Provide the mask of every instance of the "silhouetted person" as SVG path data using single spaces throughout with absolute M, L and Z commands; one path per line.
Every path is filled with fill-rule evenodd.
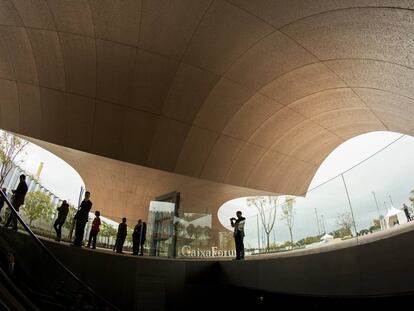
M 0 216 L 1 214 L 2 208 L 4 207 L 5 199 L 4 200 L 3 196 L 0 195 Z M 2 188 L 3 194 L 4 192 L 5 196 L 7 191 L 6 188 Z M 1 215 L 0 217 L 0 221 L 2 221 Z
M 135 227 L 132 235 L 133 239 L 133 254 L 142 256 L 143 254 L 143 250 L 146 237 L 146 223 L 139 219 L 137 224 Z
M 61 229 L 66 220 L 69 210 L 69 205 L 66 200 L 64 200 L 61 205 L 61 206 L 57 208 L 58 214 L 57 218 L 55 221 L 53 226 L 56 232 L 56 236 L 55 240 L 59 242 L 61 239 Z
M 12 190 L 13 194 L 12 204 L 17 213 L 18 212 L 20 208 L 20 206 L 24 204 L 25 196 L 28 190 L 28 187 L 25 181 L 26 177 L 24 174 L 20 175 L 20 181 L 17 188 L 14 190 Z M 17 216 L 11 211 L 10 215 L 9 216 L 5 225 L 5 227 L 8 227 L 11 223 L 13 230 L 17 230 Z
M 97 236 L 100 230 L 101 221 L 100 218 L 100 213 L 99 211 L 95 211 L 95 218 L 93 221 L 92 226 L 90 232 L 89 239 L 87 247 L 91 247 L 92 249 L 95 249 L 96 247 L 96 242 Z M 91 241 L 92 243 L 92 247 L 91 246 Z
M 411 217 L 407 206 L 405 205 L 407 204 L 403 204 L 403 210 L 407 219 L 407 222 L 411 221 Z
M 75 215 L 73 220 L 76 220 L 75 233 L 75 240 L 74 238 L 73 246 L 81 247 L 84 234 L 84 230 L 87 222 L 88 222 L 89 212 L 90 211 L 92 206 L 92 202 L 90 200 L 90 192 L 88 191 L 86 192 L 85 193 L 85 197 L 81 204 L 79 209 Z
M 127 234 L 127 229 L 126 218 L 122 218 L 122 223 L 119 224 L 118 229 L 116 243 L 116 249 L 117 253 L 122 253 L 123 245 L 125 241 Z
M 237 211 L 236 213 L 237 219 L 233 217 L 231 218 L 230 219 L 231 225 L 234 229 L 234 233 L 233 235 L 235 240 L 236 252 L 236 258 L 234 259 L 239 260 L 244 259 L 244 244 L 243 240 L 245 235 L 244 232 L 245 218 L 241 216 L 243 215 L 241 211 Z

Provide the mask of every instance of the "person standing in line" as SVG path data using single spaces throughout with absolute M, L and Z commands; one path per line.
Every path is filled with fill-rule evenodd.
M 142 222 L 142 225 L 140 230 L 139 245 L 140 249 L 139 256 L 143 256 L 144 250 L 144 245 L 146 238 L 146 233 L 147 227 L 146 222 Z
M 60 207 L 57 208 L 58 214 L 57 218 L 55 221 L 53 226 L 56 232 L 56 236 L 55 240 L 59 242 L 60 242 L 61 238 L 61 229 L 66 220 L 69 210 L 69 205 L 66 200 L 63 200 L 63 201 Z
M 96 244 L 97 234 L 99 233 L 100 229 L 101 222 L 100 217 L 100 213 L 99 211 L 95 211 L 95 218 L 93 221 L 92 226 L 90 232 L 89 239 L 87 247 L 89 248 L 90 246 L 93 250 L 94 249 L 96 248 Z M 92 243 L 92 248 L 91 245 L 91 241 Z
M 84 199 L 81 204 L 79 209 L 75 215 L 74 218 L 75 222 L 76 220 L 75 232 L 75 236 L 74 241 L 72 245 L 77 247 L 81 247 L 83 239 L 85 227 L 87 222 L 88 222 L 89 212 L 90 211 L 92 207 L 92 203 L 90 200 L 90 192 L 86 190 Z
M 146 223 L 139 219 L 137 224 L 134 229 L 132 236 L 133 236 L 133 255 L 138 255 L 143 256 L 143 246 L 145 241 L 146 231 Z
M 20 181 L 17 188 L 13 190 L 12 191 L 14 195 L 13 196 L 12 204 L 17 213 L 18 211 L 19 213 L 20 206 L 24 204 L 25 197 L 28 190 L 28 187 L 25 181 L 26 177 L 23 173 L 21 176 L 20 174 Z M 17 231 L 17 217 L 11 210 L 11 212 L 8 218 L 4 227 L 8 227 L 11 223 L 13 230 Z
M 4 206 L 5 200 L 3 197 L 3 196 L 0 195 L 0 214 L 1 215 L 1 211 Z M 2 188 L 3 193 L 6 195 L 7 190 L 6 188 Z M 2 221 L 2 219 L 0 215 L 0 222 Z
M 403 210 L 407 219 L 407 222 L 411 221 L 411 217 L 407 206 L 404 202 L 403 206 Z
M 118 229 L 116 244 L 116 249 L 117 253 L 122 253 L 123 245 L 125 241 L 127 234 L 127 229 L 126 218 L 122 218 L 122 223 L 119 224 Z
M 233 217 L 231 218 L 230 219 L 231 225 L 234 229 L 234 233 L 233 235 L 235 240 L 236 252 L 236 260 L 240 260 L 244 259 L 244 244 L 243 240 L 245 235 L 244 232 L 245 218 L 241 216 L 243 215 L 241 211 L 237 211 L 236 213 L 237 219 Z

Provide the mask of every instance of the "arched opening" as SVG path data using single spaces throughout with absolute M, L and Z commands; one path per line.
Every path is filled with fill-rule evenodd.
M 246 218 L 245 235 L 245 247 L 248 254 L 254 254 L 310 248 L 333 245 L 348 240 L 351 244 L 361 239 L 368 239 L 410 226 L 410 218 L 412 214 L 414 165 L 410 162 L 414 155 L 414 137 L 392 132 L 372 132 L 351 138 L 339 146 L 325 159 L 314 176 L 306 195 L 293 197 L 282 193 L 275 204 L 260 203 L 260 197 L 245 197 L 229 201 L 222 205 L 218 211 L 218 217 L 223 226 L 232 231 L 228 217 L 234 217 L 237 210 L 242 211 Z M 276 215 L 272 214 L 275 209 Z
M 0 144 L 1 166 L 0 174 L 1 186 L 6 194 L 11 199 L 13 196 L 13 192 L 17 187 L 19 183 L 19 175 L 25 175 L 28 190 L 26 195 L 24 204 L 21 209 L 20 214 L 22 217 L 35 233 L 43 236 L 50 237 L 54 235 L 53 225 L 58 213 L 57 209 L 65 200 L 69 205 L 69 210 L 67 219 L 62 229 L 63 236 L 68 240 L 71 229 L 73 216 L 76 212 L 81 197 L 84 191 L 85 187 L 84 181 L 77 171 L 69 164 L 57 156 L 45 149 L 21 137 L 5 131 L 0 130 L 1 143 Z M 7 221 L 9 211 L 5 206 L 1 211 L 0 215 L 4 223 Z

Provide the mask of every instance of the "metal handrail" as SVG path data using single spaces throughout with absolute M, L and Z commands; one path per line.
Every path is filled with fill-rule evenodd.
M 85 283 L 81 280 L 70 270 L 54 255 L 50 251 L 40 240 L 33 232 L 20 216 L 18 212 L 17 212 L 8 198 L 0 187 L 0 194 L 4 199 L 11 211 L 13 213 L 24 228 L 40 247 L 52 260 L 72 277 L 77 282 L 83 287 L 91 294 L 104 303 L 108 305 L 115 310 L 121 310 L 115 306 L 103 297 L 97 293 Z
M 25 309 L 30 308 L 30 310 L 36 311 L 40 311 L 26 296 L 14 283 L 14 282 L 10 280 L 9 276 L 4 272 L 2 268 L 0 268 L 0 278 L 3 282 L 7 283 L 7 287 L 6 288 L 10 291 L 11 295 L 17 295 L 19 300 L 18 301 Z

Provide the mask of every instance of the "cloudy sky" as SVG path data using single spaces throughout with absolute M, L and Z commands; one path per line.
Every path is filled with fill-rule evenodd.
M 409 206 L 409 193 L 414 187 L 414 166 L 412 162 L 414 155 L 414 138 L 391 132 L 374 132 L 359 136 L 347 141 L 331 153 L 323 163 L 313 179 L 309 188 L 310 190 L 305 197 L 297 197 L 295 207 L 296 212 L 293 233 L 294 240 L 298 240 L 304 237 L 318 234 L 318 218 L 320 230 L 324 225 L 327 233 L 337 229 L 336 220 L 339 213 L 349 212 L 350 208 L 343 181 L 341 176 L 335 177 L 344 172 L 343 176 L 348 189 L 352 208 L 355 218 L 356 226 L 358 231 L 371 226 L 373 218 L 378 218 L 380 214 L 385 215 L 386 209 L 390 207 L 392 202 L 395 207 L 400 208 L 404 202 Z M 246 206 L 245 197 L 228 202 L 219 210 L 219 217 L 223 224 L 228 227 L 228 218 L 234 216 L 236 210 L 241 210 L 248 218 L 246 228 L 246 242 L 248 246 L 258 246 L 258 233 L 262 244 L 264 234 L 257 229 L 257 211 Z M 289 240 L 289 233 L 285 222 L 280 219 L 280 210 L 278 210 L 275 230 L 271 234 L 271 241 L 275 240 L 279 242 Z M 378 203 L 378 209 L 376 204 L 373 191 Z M 280 198 L 282 203 L 285 198 Z M 359 163 L 368 158 L 365 162 Z
M 41 182 L 45 187 L 49 189 L 62 199 L 66 199 L 76 206 L 78 201 L 81 186 L 84 186 L 84 182 L 78 173 L 71 166 L 61 159 L 48 151 L 30 142 L 18 159 L 20 166 L 26 171 L 34 175 L 41 161 L 44 165 L 40 177 Z

